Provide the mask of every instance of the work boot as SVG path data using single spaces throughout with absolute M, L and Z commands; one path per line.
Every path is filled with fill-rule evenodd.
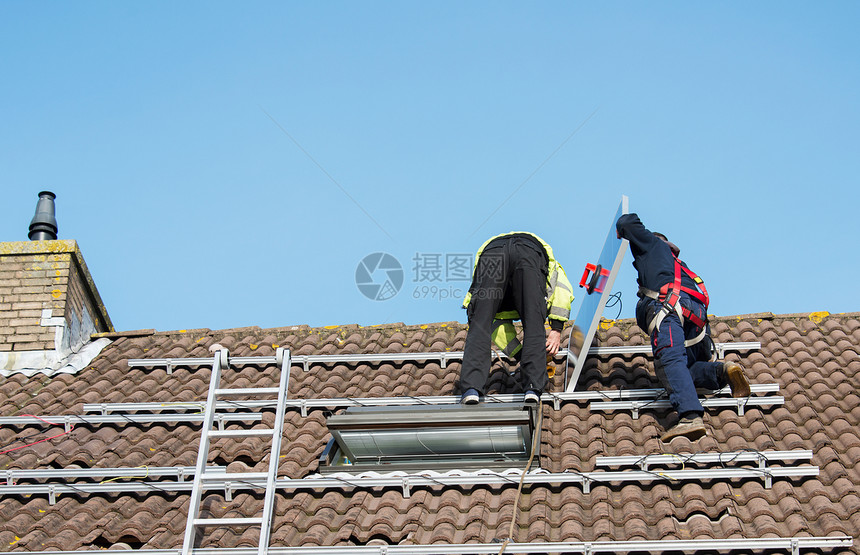
M 706 435 L 707 431 L 705 427 L 701 416 L 687 417 L 681 418 L 677 424 L 665 432 L 661 439 L 662 442 L 667 443 L 677 437 L 685 437 L 691 441 L 695 441 Z
M 731 390 L 732 397 L 737 398 L 748 397 L 751 393 L 750 383 L 745 375 L 743 367 L 734 362 L 724 362 L 723 366 L 726 374 L 726 378 Z

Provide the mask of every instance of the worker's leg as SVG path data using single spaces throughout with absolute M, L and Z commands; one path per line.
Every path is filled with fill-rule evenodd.
M 717 362 L 711 362 L 711 344 L 710 331 L 707 327 L 707 336 L 700 342 L 687 349 L 688 363 L 690 367 L 690 372 L 696 386 L 712 390 L 717 390 L 729 385 L 733 397 L 746 397 L 750 395 L 751 389 L 749 381 L 742 366 L 736 362 L 723 361 Z M 697 335 L 688 332 L 688 337 Z
M 709 324 L 705 324 L 706 336 L 699 342 L 686 349 L 688 367 L 695 387 L 714 390 L 724 387 L 727 383 L 722 362 L 711 362 L 711 344 Z M 706 321 L 706 310 L 703 304 L 687 299 L 681 299 L 685 307 L 689 310 L 701 321 Z M 697 337 L 702 329 L 698 328 L 688 320 L 685 324 L 685 335 L 687 340 Z
M 678 316 L 673 312 L 666 315 L 658 329 L 653 332 L 651 338 L 657 372 L 666 387 L 671 404 L 680 417 L 685 417 L 693 414 L 701 416 L 704 410 L 698 398 L 692 376 L 687 366 L 687 357 L 684 345 L 684 333 Z
M 727 385 L 727 382 L 722 362 L 710 362 L 708 359 L 702 360 L 704 348 L 694 349 L 696 348 L 687 349 L 689 369 L 693 382 L 696 387 L 712 390 L 718 390 Z M 708 339 L 704 339 L 701 343 L 708 343 Z
M 539 393 L 543 392 L 548 382 L 546 370 L 546 337 L 545 322 L 547 314 L 546 299 L 547 264 L 545 255 L 539 247 L 526 239 L 517 239 L 514 243 L 513 268 L 510 286 L 514 299 L 515 308 L 520 315 L 523 323 L 523 344 L 520 368 L 520 379 L 524 391 L 532 390 Z
M 493 318 L 505 293 L 507 274 L 510 269 L 506 250 L 502 245 L 485 249 L 478 261 L 470 290 L 472 295 L 467 311 L 469 328 L 465 344 L 460 376 L 460 385 L 462 393 L 471 387 L 484 395 L 491 364 L 491 335 Z

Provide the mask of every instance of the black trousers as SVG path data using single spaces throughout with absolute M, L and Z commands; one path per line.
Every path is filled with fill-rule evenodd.
M 548 382 L 546 367 L 546 333 L 544 323 L 547 317 L 546 290 L 548 267 L 547 255 L 539 242 L 527 235 L 512 235 L 498 238 L 485 247 L 478 261 L 470 290 L 472 296 L 467 311 L 469 330 L 466 340 L 460 378 L 462 392 L 472 387 L 485 395 L 491 362 L 491 333 L 494 314 L 504 310 L 517 310 L 523 323 L 524 333 L 520 367 L 521 383 L 524 390 L 531 389 L 542 393 Z

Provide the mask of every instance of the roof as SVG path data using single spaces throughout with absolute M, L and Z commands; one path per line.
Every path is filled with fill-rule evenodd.
M 744 364 L 753 384 L 776 383 L 784 405 L 746 407 L 742 414 L 731 408 L 709 408 L 705 418 L 711 435 L 695 443 L 680 438 L 665 446 L 658 438 L 672 417 L 665 409 L 642 410 L 638 419 L 630 411 L 596 412 L 585 402 L 544 403 L 540 466 L 551 473 L 595 471 L 598 457 L 665 453 L 812 450 L 818 477 L 775 478 L 770 488 L 760 479 L 666 480 L 592 483 L 587 494 L 581 484 L 533 484 L 523 488 L 514 540 L 521 542 L 598 541 L 825 536 L 859 536 L 860 516 L 860 314 L 762 314 L 712 319 L 716 342 L 761 341 L 761 349 L 725 355 Z M 112 341 L 88 367 L 74 375 L 0 377 L 1 416 L 83 414 L 84 403 L 205 400 L 209 368 L 129 368 L 129 359 L 211 357 L 209 347 L 217 343 L 229 349 L 231 356 L 271 356 L 282 346 L 296 355 L 462 351 L 467 327 L 458 323 L 415 325 L 250 328 L 109 334 Z M 515 481 L 509 485 L 413 487 L 408 498 L 399 487 L 278 490 L 271 544 L 279 546 L 484 543 L 507 537 L 517 490 Z M 0 497 L 0 549 L 19 551 L 75 550 L 126 544 L 132 547 L 173 548 L 181 547 L 189 495 L 155 492 L 142 494 L 61 494 L 52 506 L 45 495 Z M 0 468 L 143 467 L 195 465 L 200 428 L 189 423 L 131 424 L 77 425 L 67 434 L 59 427 L 0 427 Z M 291 367 L 289 398 L 376 397 L 454 395 L 459 362 L 408 361 L 371 363 L 353 362 Z M 325 422 L 329 409 L 310 409 L 305 417 L 296 409 L 287 411 L 278 477 L 303 478 L 317 472 L 317 460 L 330 437 Z M 659 388 L 648 354 L 618 354 L 589 358 L 576 390 Z M 265 441 L 252 438 L 213 446 L 211 461 L 231 469 L 265 469 Z M 236 492 L 231 502 L 215 492 L 203 498 L 213 516 L 250 516 L 262 505 L 262 494 Z M 631 319 L 602 324 L 596 340 L 600 346 L 647 345 L 647 338 Z M 274 363 L 224 371 L 225 387 L 272 387 L 278 378 Z M 255 531 L 220 529 L 204 536 L 203 547 L 255 546 Z M 490 390 L 518 391 L 505 361 L 495 361 Z M 563 391 L 563 372 L 557 372 L 550 390 Z M 57 434 L 54 439 L 6 451 Z M 833 552 L 859 552 L 856 546 Z

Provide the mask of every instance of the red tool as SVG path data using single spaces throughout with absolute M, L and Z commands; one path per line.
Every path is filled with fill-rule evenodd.
M 578 286 L 586 288 L 587 293 L 590 294 L 594 292 L 602 293 L 606 284 L 608 278 L 610 274 L 609 270 L 604 268 L 600 265 L 586 264 L 584 272 Z M 588 280 L 589 273 L 594 272 L 590 280 Z

